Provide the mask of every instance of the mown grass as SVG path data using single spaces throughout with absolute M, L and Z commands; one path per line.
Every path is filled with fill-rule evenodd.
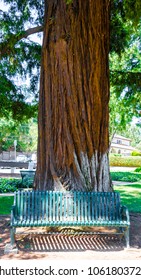
M 132 212 L 141 213 L 141 181 L 139 184 L 135 183 L 131 185 L 132 184 L 127 185 L 129 184 L 122 186 L 124 185 L 118 186 L 114 186 L 114 190 L 118 191 L 120 193 L 122 205 L 126 205 L 129 211 Z
M 9 215 L 11 211 L 11 206 L 13 205 L 14 197 L 12 196 L 1 196 L 0 199 L 0 215 Z
M 136 182 L 141 181 L 141 173 L 129 172 L 120 171 L 118 172 L 111 171 L 110 174 L 111 174 L 111 178 L 113 181 L 117 181 L 130 182 Z

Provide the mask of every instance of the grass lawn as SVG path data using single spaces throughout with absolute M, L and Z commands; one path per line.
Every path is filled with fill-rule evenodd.
M 111 178 L 113 181 L 117 181 L 130 182 L 136 182 L 141 181 L 141 173 L 130 172 L 120 171 L 111 171 L 110 174 L 111 174 Z
M 132 212 L 141 213 L 141 182 L 136 183 L 132 184 L 127 185 L 129 184 L 118 186 L 114 186 L 114 190 L 118 191 L 120 193 L 121 199 L 122 204 L 127 206 L 128 210 Z
M 12 196 L 0 196 L 0 215 L 9 215 L 11 211 L 11 206 L 13 205 L 14 197 Z

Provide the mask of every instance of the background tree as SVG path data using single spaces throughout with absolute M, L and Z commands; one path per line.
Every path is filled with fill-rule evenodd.
M 36 152 L 37 148 L 37 120 L 35 119 L 30 119 L 27 123 L 27 121 L 24 123 L 20 123 L 16 121 L 15 122 L 12 118 L 7 120 L 6 118 L 2 118 L 0 121 L 0 152 L 14 150 L 14 140 L 17 140 L 17 145 L 16 150 L 19 152 Z
M 0 10 L 0 31 L 1 29 L 0 37 L 1 41 L 0 46 L 0 77 L 1 81 L 0 88 L 0 117 L 9 117 L 9 112 L 12 118 L 21 121 L 37 116 L 38 101 L 40 64 L 41 52 L 41 45 L 32 41 L 31 34 L 39 33 L 44 29 L 41 25 L 42 17 L 43 4 L 40 4 L 40 1 L 8 1 L 3 1 L 6 5 L 6 11 Z M 39 9 L 37 11 L 37 4 Z
M 108 136 L 109 115 L 108 111 L 109 93 L 109 69 L 108 64 L 109 42 L 109 26 L 111 22 L 111 40 L 110 48 L 111 52 L 122 53 L 123 49 L 127 46 L 133 32 L 133 24 L 129 24 L 134 17 L 134 25 L 138 22 L 141 9 L 139 0 L 122 1 L 111 1 L 111 5 L 109 0 L 95 1 L 85 1 L 79 0 L 69 1 L 61 0 L 45 1 L 45 5 L 38 1 L 25 0 L 24 2 L 19 0 L 15 3 L 15 1 L 5 0 L 6 3 L 10 3 L 10 9 L 8 14 L 2 14 L 3 19 L 2 24 L 3 37 L 1 47 L 1 57 L 3 57 L 2 63 L 6 63 L 8 55 L 12 54 L 12 58 L 9 62 L 14 63 L 14 59 L 22 49 L 22 55 L 28 63 L 21 63 L 21 69 L 30 74 L 32 78 L 37 77 L 32 70 L 35 66 L 29 51 L 34 49 L 36 54 L 40 54 L 34 45 L 24 39 L 28 33 L 26 26 L 30 22 L 31 25 L 38 24 L 41 32 L 42 28 L 40 24 L 44 24 L 40 87 L 39 114 L 39 130 L 38 161 L 36 181 L 37 186 L 42 189 L 67 188 L 105 191 L 110 190 L 110 184 L 108 154 L 109 143 Z M 119 81 L 114 78 L 119 76 L 118 72 L 111 75 L 113 86 Z M 120 77 L 125 89 L 125 73 L 120 72 Z M 11 23 L 11 15 L 15 24 Z M 34 79 L 32 79 L 32 85 L 34 85 Z M 110 13 L 111 15 L 111 21 L 109 20 Z M 11 40 L 15 43 L 11 45 Z
M 110 92 L 111 90 L 110 107 L 110 133 L 112 138 L 113 133 L 120 130 L 120 133 L 124 133 L 127 125 L 132 121 L 133 117 L 139 118 L 141 113 L 141 65 L 140 52 L 141 48 L 140 41 L 140 34 L 141 30 L 139 26 L 136 30 L 135 34 L 131 36 L 127 46 L 125 48 L 120 54 L 120 56 L 113 51 L 110 55 L 110 59 L 111 81 L 111 87 Z

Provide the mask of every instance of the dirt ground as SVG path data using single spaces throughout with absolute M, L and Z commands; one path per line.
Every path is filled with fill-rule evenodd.
M 141 214 L 130 213 L 131 226 L 130 231 L 130 248 L 128 249 L 125 248 L 125 240 L 118 237 L 113 235 L 109 236 L 110 235 L 82 235 L 78 236 L 71 235 L 67 235 L 63 233 L 60 235 L 45 234 L 44 232 L 38 234 L 35 232 L 31 234 L 29 233 L 29 229 L 24 228 L 24 233 L 18 234 L 16 236 L 16 244 L 18 251 L 18 253 L 13 252 L 8 254 L 4 253 L 6 246 L 10 241 L 10 216 L 0 216 L 0 259 L 11 259 L 26 260 L 30 259 L 34 260 L 41 259 L 62 260 L 67 258 L 67 260 L 106 260 L 132 260 L 141 260 Z

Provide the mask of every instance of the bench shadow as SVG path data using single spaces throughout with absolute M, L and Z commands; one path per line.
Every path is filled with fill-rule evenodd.
M 53 234 L 30 234 L 20 238 L 16 238 L 17 247 L 19 251 L 32 252 L 70 252 L 80 252 L 88 250 L 97 251 L 119 251 L 124 249 L 125 248 L 125 244 L 124 240 L 116 236 L 112 236 L 102 235 L 103 236 L 95 235 L 73 235 L 61 234 L 57 235 Z

